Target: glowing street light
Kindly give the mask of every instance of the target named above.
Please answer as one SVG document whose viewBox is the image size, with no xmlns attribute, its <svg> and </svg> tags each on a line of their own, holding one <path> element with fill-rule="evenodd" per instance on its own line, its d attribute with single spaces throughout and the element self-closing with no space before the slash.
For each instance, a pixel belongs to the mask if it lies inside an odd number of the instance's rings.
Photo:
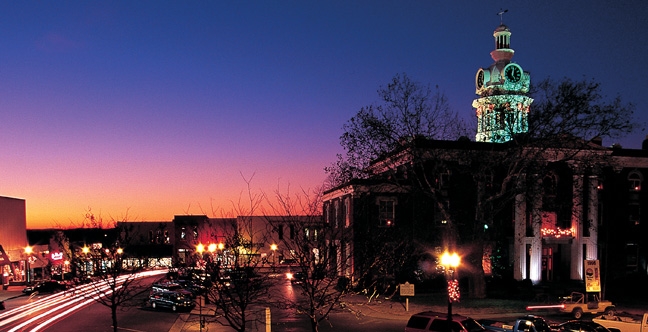
<svg viewBox="0 0 648 332">
<path fill-rule="evenodd" d="M 452 319 L 452 301 L 459 301 L 459 288 L 458 281 L 454 277 L 454 272 L 460 264 L 460 256 L 456 253 L 450 253 L 446 251 L 442 255 L 440 261 L 442 266 L 444 266 L 445 270 L 448 287 L 448 315 L 447 319 L 448 327 L 448 331 L 452 331 L 451 325 Z"/>
<path fill-rule="evenodd" d="M 275 253 L 278 248 L 277 244 L 272 244 L 271 243 L 270 248 L 272 252 L 273 260 L 273 266 L 276 262 Z"/>
<path fill-rule="evenodd" d="M 25 247 L 24 251 L 27 257 L 25 261 L 25 275 L 26 283 L 28 283 L 28 285 L 31 281 L 31 272 L 29 264 L 30 257 L 33 251 L 33 248 L 30 246 L 26 246 L 28 247 Z"/>
</svg>

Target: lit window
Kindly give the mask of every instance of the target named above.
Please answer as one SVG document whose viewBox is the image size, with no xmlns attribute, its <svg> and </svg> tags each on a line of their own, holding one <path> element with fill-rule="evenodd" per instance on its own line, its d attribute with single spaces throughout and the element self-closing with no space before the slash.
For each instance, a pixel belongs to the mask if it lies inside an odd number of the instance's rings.
<svg viewBox="0 0 648 332">
<path fill-rule="evenodd" d="M 394 200 L 381 200 L 378 202 L 379 208 L 379 226 L 384 227 L 390 227 L 394 225 L 395 219 L 395 206 L 396 204 Z"/>
<path fill-rule="evenodd" d="M 635 171 L 636 172 L 631 172 L 628 176 L 629 190 L 632 191 L 640 191 L 641 187 L 642 177 L 640 173 Z"/>
</svg>

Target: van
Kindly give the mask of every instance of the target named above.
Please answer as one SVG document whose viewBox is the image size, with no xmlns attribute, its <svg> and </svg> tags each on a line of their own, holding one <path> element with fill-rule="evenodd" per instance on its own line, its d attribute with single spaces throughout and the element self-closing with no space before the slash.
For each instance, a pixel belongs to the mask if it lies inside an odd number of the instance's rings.
<svg viewBox="0 0 648 332">
<path fill-rule="evenodd" d="M 431 331 L 444 332 L 448 332 L 447 313 L 443 313 L 430 311 L 426 311 L 415 314 L 411 316 L 405 328 L 405 332 Z M 484 332 L 485 330 L 483 326 L 473 319 L 471 318 L 459 315 L 453 315 L 450 324 L 452 332 Z"/>
</svg>

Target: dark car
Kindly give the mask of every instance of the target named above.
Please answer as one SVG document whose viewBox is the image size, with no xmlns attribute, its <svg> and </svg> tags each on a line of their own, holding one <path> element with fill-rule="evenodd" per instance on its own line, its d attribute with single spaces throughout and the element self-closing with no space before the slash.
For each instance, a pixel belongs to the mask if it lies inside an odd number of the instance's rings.
<svg viewBox="0 0 648 332">
<path fill-rule="evenodd" d="M 151 294 L 158 292 L 172 291 L 192 298 L 196 295 L 190 291 L 186 289 L 181 285 L 177 283 L 157 283 L 152 286 Z"/>
<path fill-rule="evenodd" d="M 21 291 L 26 294 L 31 294 L 36 292 L 41 293 L 53 293 L 66 290 L 67 286 L 57 281 L 49 280 L 51 281 L 43 281 L 31 286 L 26 287 Z"/>
<path fill-rule="evenodd" d="M 447 314 L 438 312 L 428 311 L 415 314 L 411 316 L 405 328 L 405 332 L 429 331 L 448 332 Z M 473 319 L 471 318 L 459 315 L 452 315 L 451 330 L 454 332 L 484 332 L 486 331 L 483 326 Z"/>
<path fill-rule="evenodd" d="M 290 280 L 291 284 L 298 284 L 303 283 L 306 279 L 306 274 L 302 272 L 295 272 L 293 273 L 290 272 L 286 273 L 286 277 Z"/>
<path fill-rule="evenodd" d="M 163 291 L 161 292 L 155 292 L 151 294 L 149 298 L 149 302 L 152 308 L 156 309 L 161 308 L 166 308 L 170 309 L 175 312 L 181 310 L 190 310 L 194 308 L 195 304 L 193 300 L 189 297 L 185 295 L 172 291 Z"/>
<path fill-rule="evenodd" d="M 551 326 L 554 331 L 561 332 L 610 332 L 609 329 L 597 323 L 590 321 L 575 320 L 571 320 L 560 324 Z"/>
</svg>

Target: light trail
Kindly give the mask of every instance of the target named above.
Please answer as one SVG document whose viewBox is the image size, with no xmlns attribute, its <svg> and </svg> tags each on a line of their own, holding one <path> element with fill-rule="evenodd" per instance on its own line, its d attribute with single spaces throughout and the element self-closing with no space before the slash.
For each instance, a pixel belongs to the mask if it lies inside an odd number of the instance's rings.
<svg viewBox="0 0 648 332">
<path fill-rule="evenodd" d="M 527 305 L 526 310 L 545 309 L 564 309 L 564 304 L 559 304 L 557 305 L 546 305 L 532 306 L 528 306 Z"/>
<path fill-rule="evenodd" d="M 89 284 L 77 286 L 65 291 L 47 296 L 17 308 L 4 312 L 0 316 L 0 327 L 13 323 L 22 319 L 28 319 L 7 331 L 12 332 L 22 331 L 27 325 L 38 324 L 29 331 L 39 331 L 47 327 L 55 322 L 59 319 L 95 302 L 101 297 L 112 293 L 111 286 L 116 290 L 121 288 L 123 283 L 128 280 L 134 280 L 166 273 L 168 270 L 157 270 L 128 275 L 123 275 L 118 277 L 111 281 L 103 280 L 93 282 Z M 46 319 L 39 323 L 37 321 Z M 36 316 L 30 317 L 35 314 Z"/>
</svg>

